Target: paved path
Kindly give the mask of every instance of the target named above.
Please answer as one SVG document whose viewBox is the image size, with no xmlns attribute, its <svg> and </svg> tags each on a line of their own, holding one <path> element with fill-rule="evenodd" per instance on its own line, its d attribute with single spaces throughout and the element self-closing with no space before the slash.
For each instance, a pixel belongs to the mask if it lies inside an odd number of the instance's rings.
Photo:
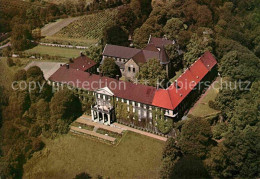
<svg viewBox="0 0 260 179">
<path fill-rule="evenodd" d="M 43 36 L 51 36 L 58 32 L 59 31 L 63 28 L 67 26 L 74 21 L 80 18 L 81 17 L 69 17 L 71 18 L 62 19 L 55 21 L 57 22 L 50 23 L 44 26 L 41 30 L 42 37 Z"/>
<path fill-rule="evenodd" d="M 127 130 L 135 132 L 146 136 L 154 138 L 160 140 L 165 141 L 168 139 L 165 137 L 160 136 L 147 132 L 143 131 L 129 127 L 121 124 L 115 123 L 113 123 L 113 125 L 124 130 Z"/>
<path fill-rule="evenodd" d="M 108 130 L 112 132 L 118 133 L 120 134 L 124 131 L 123 129 L 110 126 L 109 126 L 102 124 L 91 121 L 91 120 L 80 117 L 81 118 L 79 118 L 74 122 L 76 122 L 92 126 L 103 129 Z"/>
<path fill-rule="evenodd" d="M 77 133 L 77 132 L 93 136 L 106 140 L 113 142 L 117 139 L 106 135 L 104 135 L 100 134 L 93 131 L 88 131 L 90 130 L 83 129 L 73 126 L 72 125 L 70 131 L 73 132 Z"/>
<path fill-rule="evenodd" d="M 27 70 L 31 67 L 34 66 L 38 66 L 43 71 L 45 79 L 48 80 L 49 77 L 53 74 L 59 69 L 61 64 L 65 64 L 64 63 L 52 62 L 34 61 L 33 61 L 27 65 L 24 69 Z"/>
<path fill-rule="evenodd" d="M 8 46 L 11 46 L 11 43 L 9 41 L 8 43 L 2 46 L 0 46 L 0 49 L 2 49 Z"/>
</svg>

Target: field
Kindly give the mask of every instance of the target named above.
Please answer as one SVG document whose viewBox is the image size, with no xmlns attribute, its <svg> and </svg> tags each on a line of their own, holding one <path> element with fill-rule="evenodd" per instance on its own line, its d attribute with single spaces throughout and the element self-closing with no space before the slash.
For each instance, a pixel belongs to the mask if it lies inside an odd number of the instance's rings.
<svg viewBox="0 0 260 179">
<path fill-rule="evenodd" d="M 209 88 L 201 97 L 190 111 L 189 114 L 190 114 L 197 117 L 203 117 L 213 115 L 219 112 L 219 111 L 213 109 L 209 107 L 208 103 L 210 100 L 214 101 L 217 96 L 220 87 L 219 83 L 219 79 L 217 79 L 216 82 L 211 85 L 212 86 L 214 86 L 214 88 L 212 87 Z"/>
<path fill-rule="evenodd" d="M 10 85 L 13 79 L 13 76 L 17 70 L 26 66 L 30 61 L 30 59 L 17 58 L 13 58 L 14 62 L 18 64 L 18 62 L 21 64 L 17 65 L 16 65 L 12 67 L 8 67 L 7 63 L 6 62 L 6 58 L 1 58 L 0 61 L 0 84 L 6 86 L 4 87 L 9 88 L 12 86 Z"/>
<path fill-rule="evenodd" d="M 46 54 L 50 56 L 58 56 L 68 58 L 78 57 L 81 54 L 79 53 L 83 50 L 75 49 L 71 49 L 58 47 L 54 47 L 44 46 L 39 45 L 31 49 L 25 51 L 25 52 L 33 54 L 34 53 L 44 55 Z"/>
<path fill-rule="evenodd" d="M 112 178 L 158 178 L 158 172 L 161 162 L 161 156 L 164 142 L 144 136 L 134 133 L 128 132 L 124 137 L 118 146 L 112 146 L 92 140 L 68 134 L 60 137 L 52 141 L 46 141 L 46 146 L 43 151 L 35 154 L 24 166 L 24 178 L 73 178 L 77 174 L 83 172 L 89 173 L 92 177 L 96 177 L 97 175 L 101 175 L 105 178 L 109 177 Z"/>
<path fill-rule="evenodd" d="M 58 32 L 59 31 L 63 28 L 79 18 L 80 17 L 74 17 L 72 18 L 60 19 L 53 23 L 50 23 L 44 26 L 41 30 L 41 35 L 44 36 L 51 36 Z"/>
<path fill-rule="evenodd" d="M 107 9 L 109 10 L 102 11 L 98 13 L 83 16 L 78 19 L 62 29 L 54 35 L 55 37 L 70 38 L 96 39 L 100 39 L 100 37 L 102 37 L 103 30 L 106 26 L 114 23 L 115 16 L 117 12 L 117 9 Z"/>
<path fill-rule="evenodd" d="M 90 46 L 95 44 L 99 41 L 98 40 L 92 39 L 78 39 L 62 37 L 50 36 L 46 36 L 45 38 L 41 39 L 41 42 L 47 43 L 51 43 L 67 45 L 80 46 Z"/>
</svg>

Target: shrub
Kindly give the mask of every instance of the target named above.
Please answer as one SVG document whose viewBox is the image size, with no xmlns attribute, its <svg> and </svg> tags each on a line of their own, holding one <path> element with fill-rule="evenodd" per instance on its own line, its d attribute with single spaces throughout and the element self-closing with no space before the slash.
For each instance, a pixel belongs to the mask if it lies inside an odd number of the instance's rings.
<svg viewBox="0 0 260 179">
<path fill-rule="evenodd" d="M 7 65 L 10 67 L 14 66 L 15 64 L 13 60 L 13 59 L 8 57 L 7 60 Z"/>
<path fill-rule="evenodd" d="M 208 103 L 209 107 L 215 110 L 219 110 L 219 107 L 215 101 L 210 100 Z"/>
<path fill-rule="evenodd" d="M 216 124 L 213 128 L 212 133 L 213 131 L 213 137 L 214 139 L 218 139 L 218 140 L 222 138 L 224 135 L 224 134 L 227 130 L 227 125 L 224 123 L 220 123 Z"/>
<path fill-rule="evenodd" d="M 19 81 L 26 80 L 27 79 L 26 72 L 24 69 L 20 69 L 22 70 L 18 70 L 15 74 L 14 77 L 14 81 Z"/>
<path fill-rule="evenodd" d="M 35 138 L 32 142 L 32 151 L 35 152 L 40 151 L 45 145 L 39 138 Z"/>
</svg>

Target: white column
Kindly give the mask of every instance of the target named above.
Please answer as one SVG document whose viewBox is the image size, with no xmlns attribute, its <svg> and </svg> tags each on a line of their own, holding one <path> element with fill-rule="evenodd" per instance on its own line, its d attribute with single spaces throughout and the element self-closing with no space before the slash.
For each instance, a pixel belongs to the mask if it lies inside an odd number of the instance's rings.
<svg viewBox="0 0 260 179">
<path fill-rule="evenodd" d="M 104 113 L 102 113 L 103 125 L 105 122 Z"/>
<path fill-rule="evenodd" d="M 108 125 L 112 124 L 111 123 L 110 114 L 108 114 Z"/>
<path fill-rule="evenodd" d="M 91 108 L 91 113 L 92 121 L 94 121 L 94 112 Z"/>
</svg>

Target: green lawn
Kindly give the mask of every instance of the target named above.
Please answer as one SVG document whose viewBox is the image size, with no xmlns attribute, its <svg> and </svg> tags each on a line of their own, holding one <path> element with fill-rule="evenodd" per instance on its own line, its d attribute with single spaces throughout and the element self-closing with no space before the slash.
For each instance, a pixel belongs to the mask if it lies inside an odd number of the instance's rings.
<svg viewBox="0 0 260 179">
<path fill-rule="evenodd" d="M 68 58 L 77 57 L 81 54 L 79 53 L 83 50 L 76 49 L 72 49 L 56 47 L 51 47 L 38 45 L 38 46 L 35 47 L 31 49 L 25 51 L 25 52 L 32 53 L 32 54 L 35 53 L 44 55 L 45 54 L 52 56 L 58 56 Z"/>
<path fill-rule="evenodd" d="M 54 43 L 67 45 L 82 46 L 90 46 L 95 44 L 98 43 L 98 40 L 94 39 L 83 39 L 77 38 L 79 39 L 62 37 L 50 36 L 48 36 L 46 37 L 42 39 L 41 38 L 41 42 L 50 43 Z"/>
<path fill-rule="evenodd" d="M 158 173 L 161 162 L 161 158 L 164 142 L 131 132 L 127 132 L 118 146 L 109 145 L 93 140 L 69 134 L 60 137 L 52 141 L 47 140 L 45 149 L 41 152 L 35 154 L 24 166 L 24 178 L 73 178 L 77 174 L 83 172 L 87 172 L 93 177 L 100 175 L 104 176 L 104 178 L 108 177 L 113 178 L 158 178 Z"/>
<path fill-rule="evenodd" d="M 199 99 L 199 100 L 194 106 L 189 113 L 190 114 L 197 117 L 201 117 L 208 116 L 212 114 L 212 115 L 217 113 L 220 112 L 209 107 L 208 103 L 210 100 L 214 101 L 217 96 L 217 95 L 219 91 L 220 86 L 219 85 L 219 78 L 215 84 L 214 82 L 214 88 L 209 88 L 204 97 L 202 94 L 202 99 Z"/>
</svg>

